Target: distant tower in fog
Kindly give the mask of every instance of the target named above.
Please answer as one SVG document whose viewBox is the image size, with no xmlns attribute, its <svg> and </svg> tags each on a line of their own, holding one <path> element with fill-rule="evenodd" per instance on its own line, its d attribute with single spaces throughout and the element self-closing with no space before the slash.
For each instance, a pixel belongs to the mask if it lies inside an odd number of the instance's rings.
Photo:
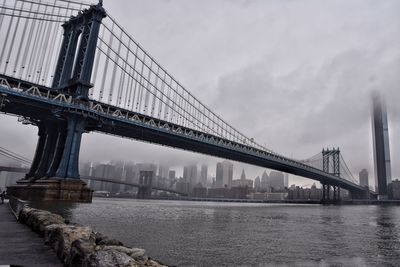
<svg viewBox="0 0 400 267">
<path fill-rule="evenodd" d="M 369 188 L 368 171 L 366 169 L 362 169 L 359 173 L 359 182 L 360 186 L 366 187 Z"/>
<path fill-rule="evenodd" d="M 374 156 L 375 178 L 375 182 L 376 188 L 379 198 L 383 199 L 387 198 L 388 194 L 388 186 L 391 182 L 391 172 L 390 157 L 389 142 L 388 125 L 386 107 L 384 101 L 378 93 L 374 93 L 372 97 L 372 128 L 373 140 Z"/>
</svg>

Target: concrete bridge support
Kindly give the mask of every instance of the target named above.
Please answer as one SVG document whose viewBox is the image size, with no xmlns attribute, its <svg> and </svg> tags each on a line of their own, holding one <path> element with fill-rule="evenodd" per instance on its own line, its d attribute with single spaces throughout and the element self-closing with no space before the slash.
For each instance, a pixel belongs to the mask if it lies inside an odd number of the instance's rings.
<svg viewBox="0 0 400 267">
<path fill-rule="evenodd" d="M 154 175 L 153 171 L 140 171 L 139 181 L 139 185 L 140 185 L 138 189 L 137 196 L 138 199 L 147 199 L 151 198 L 152 186 L 153 175 Z"/>
<path fill-rule="evenodd" d="M 340 202 L 340 187 L 338 186 L 332 186 L 328 184 L 323 184 L 322 187 L 322 197 L 321 202 L 324 203 L 335 203 Z"/>
<path fill-rule="evenodd" d="M 65 110 L 56 110 L 49 114 L 41 114 L 32 124 L 38 125 L 38 142 L 33 162 L 27 175 L 14 186 L 8 187 L 8 192 L 19 198 L 29 200 L 35 199 L 44 200 L 66 200 L 80 202 L 91 202 L 92 192 L 80 178 L 79 173 L 79 157 L 81 138 L 86 126 L 86 118 Z M 101 20 L 107 15 L 100 2 L 83 11 L 63 24 L 64 36 L 53 80 L 53 88 L 62 94 L 72 97 L 72 101 L 82 103 L 86 102 L 88 98 L 88 91 L 92 86 L 90 82 L 91 78 Z"/>
</svg>

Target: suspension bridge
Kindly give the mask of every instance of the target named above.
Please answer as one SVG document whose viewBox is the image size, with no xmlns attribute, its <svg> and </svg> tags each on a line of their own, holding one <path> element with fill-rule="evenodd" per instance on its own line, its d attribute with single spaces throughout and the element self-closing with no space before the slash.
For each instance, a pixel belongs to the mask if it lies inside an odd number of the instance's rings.
<svg viewBox="0 0 400 267">
<path fill-rule="evenodd" d="M 19 0 L 3 0 L 0 7 L 0 37 L 4 40 L 0 45 L 0 111 L 4 114 L 18 116 L 22 123 L 38 126 L 38 140 L 35 155 L 23 183 L 28 183 L 49 179 L 79 180 L 79 156 L 82 133 L 97 132 L 182 149 L 268 168 L 316 180 L 322 183 L 325 193 L 331 187 L 339 194 L 339 187 L 348 190 L 355 199 L 365 197 L 367 192 L 357 183 L 338 149 L 325 149 L 314 156 L 304 160 L 298 160 L 283 156 L 259 144 L 229 124 L 196 98 L 148 53 L 105 9 L 102 2 L 92 5 L 70 0 L 37 1 Z"/>
</svg>

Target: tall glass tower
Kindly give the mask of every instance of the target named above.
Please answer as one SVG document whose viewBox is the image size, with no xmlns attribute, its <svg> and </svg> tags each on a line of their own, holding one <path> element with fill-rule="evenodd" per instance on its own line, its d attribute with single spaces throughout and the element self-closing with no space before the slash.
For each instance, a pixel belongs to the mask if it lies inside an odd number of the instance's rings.
<svg viewBox="0 0 400 267">
<path fill-rule="evenodd" d="M 376 91 L 372 96 L 372 126 L 373 140 L 374 154 L 375 176 L 375 180 L 376 190 L 378 194 L 378 199 L 387 199 L 388 193 L 388 186 L 391 182 L 391 173 L 390 156 L 389 143 L 388 124 L 387 117 L 386 106 L 383 100 L 379 94 Z"/>
</svg>

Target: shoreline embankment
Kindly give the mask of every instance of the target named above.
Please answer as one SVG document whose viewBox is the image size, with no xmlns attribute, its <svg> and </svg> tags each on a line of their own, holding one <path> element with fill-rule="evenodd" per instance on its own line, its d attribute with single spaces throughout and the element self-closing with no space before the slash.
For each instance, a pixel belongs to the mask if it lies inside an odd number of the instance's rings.
<svg viewBox="0 0 400 267">
<path fill-rule="evenodd" d="M 144 249 L 127 247 L 121 242 L 94 231 L 89 227 L 70 222 L 66 220 L 60 215 L 43 210 L 31 208 L 27 202 L 10 196 L 9 205 L 14 215 L 20 223 L 24 224 L 43 237 L 45 245 L 51 247 L 64 266 L 72 267 L 73 266 L 94 267 L 133 266 L 137 267 L 141 266 L 158 267 L 162 267 L 167 266 L 147 256 Z"/>
</svg>

